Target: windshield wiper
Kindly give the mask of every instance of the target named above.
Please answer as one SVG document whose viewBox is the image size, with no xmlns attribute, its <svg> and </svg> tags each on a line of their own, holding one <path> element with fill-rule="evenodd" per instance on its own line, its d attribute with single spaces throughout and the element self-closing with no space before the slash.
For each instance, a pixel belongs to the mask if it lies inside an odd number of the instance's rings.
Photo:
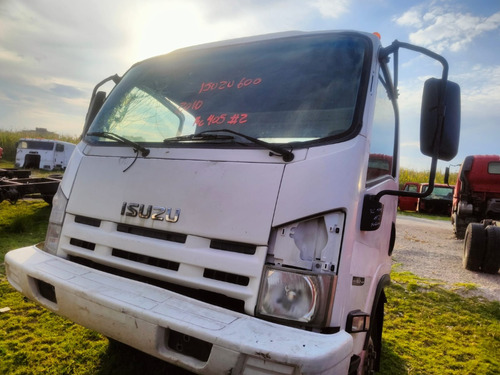
<svg viewBox="0 0 500 375">
<path fill-rule="evenodd" d="M 137 154 L 140 150 L 142 156 L 145 157 L 149 155 L 150 151 L 149 149 L 135 142 L 114 133 L 110 132 L 92 132 L 85 134 L 88 136 L 93 136 L 105 138 L 113 140 L 127 145 L 133 147 L 134 150 Z"/>
<path fill-rule="evenodd" d="M 164 142 L 166 143 L 178 141 L 189 140 L 197 140 L 230 139 L 234 139 L 234 137 L 229 136 L 225 136 L 214 134 L 215 133 L 223 132 L 230 133 L 248 140 L 253 143 L 261 146 L 271 151 L 270 156 L 278 155 L 282 157 L 284 162 L 289 162 L 293 160 L 294 156 L 293 152 L 288 150 L 281 146 L 269 143 L 247 135 L 228 129 L 215 129 L 213 130 L 208 130 L 195 134 L 165 139 Z"/>
</svg>

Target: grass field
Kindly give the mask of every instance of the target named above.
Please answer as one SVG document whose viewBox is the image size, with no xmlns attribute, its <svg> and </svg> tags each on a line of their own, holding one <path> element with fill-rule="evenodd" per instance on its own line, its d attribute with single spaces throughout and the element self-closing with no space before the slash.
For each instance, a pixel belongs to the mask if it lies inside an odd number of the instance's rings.
<svg viewBox="0 0 500 375">
<path fill-rule="evenodd" d="M 3 259 L 8 250 L 38 242 L 44 239 L 50 208 L 44 201 L 28 200 L 12 205 L 7 202 L 0 203 L 0 310 L 0 340 L 0 374 L 73 374 L 124 375 L 157 373 L 162 374 L 186 374 L 186 372 L 175 370 L 163 362 L 116 343 L 109 344 L 107 339 L 99 334 L 72 323 L 26 300 L 10 286 L 6 280 Z M 386 309 L 381 375 L 423 374 L 474 374 L 491 375 L 500 374 L 500 303 L 487 301 L 476 298 L 466 298 L 442 288 L 437 284 L 405 272 L 399 272 L 396 265 L 392 274 L 392 283 L 387 292 L 388 302 Z M 473 288 L 473 284 L 458 287 Z"/>
</svg>

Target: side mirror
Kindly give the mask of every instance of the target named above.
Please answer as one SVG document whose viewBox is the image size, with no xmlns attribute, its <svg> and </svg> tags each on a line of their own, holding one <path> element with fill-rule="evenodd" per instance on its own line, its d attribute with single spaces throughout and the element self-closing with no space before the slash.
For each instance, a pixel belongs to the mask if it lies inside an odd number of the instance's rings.
<svg viewBox="0 0 500 375">
<path fill-rule="evenodd" d="M 106 92 L 98 90 L 102 85 L 112 80 L 116 85 L 121 81 L 121 77 L 116 74 L 106 78 L 100 82 L 94 87 L 91 98 L 88 111 L 86 117 L 84 127 L 81 138 L 85 135 L 94 119 L 104 103 L 106 99 Z"/>
<path fill-rule="evenodd" d="M 460 128 L 460 88 L 458 84 L 450 81 L 444 81 L 441 79 L 432 78 L 425 81 L 422 100 L 421 117 L 420 146 L 421 151 L 424 155 L 432 157 L 436 156 L 440 160 L 448 161 L 454 158 L 458 151 Z"/>
</svg>

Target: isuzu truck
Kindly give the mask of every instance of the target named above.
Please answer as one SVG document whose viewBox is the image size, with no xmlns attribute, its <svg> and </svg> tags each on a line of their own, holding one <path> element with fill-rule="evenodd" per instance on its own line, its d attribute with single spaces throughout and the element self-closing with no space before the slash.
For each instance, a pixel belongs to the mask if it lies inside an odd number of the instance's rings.
<svg viewBox="0 0 500 375">
<path fill-rule="evenodd" d="M 429 50 L 396 41 L 384 49 L 377 34 L 346 31 L 340 32 L 291 32 L 219 42 L 183 49 L 133 65 L 122 77 L 115 75 L 99 83 L 94 90 L 80 143 L 76 148 L 55 197 L 45 243 L 10 251 L 5 260 L 9 283 L 20 292 L 54 312 L 119 341 L 197 374 L 370 374 L 379 367 L 386 286 L 390 281 L 398 195 L 423 196 L 432 192 L 437 160 L 450 160 L 457 154 L 460 118 L 460 86 L 449 81 L 447 60 Z M 431 160 L 430 185 L 425 194 L 398 192 L 399 116 L 397 101 L 398 59 L 400 49 L 412 50 L 443 65 L 441 77 L 428 79 L 423 88 L 420 147 Z M 107 96 L 99 87 L 112 81 L 117 84 Z"/>
</svg>

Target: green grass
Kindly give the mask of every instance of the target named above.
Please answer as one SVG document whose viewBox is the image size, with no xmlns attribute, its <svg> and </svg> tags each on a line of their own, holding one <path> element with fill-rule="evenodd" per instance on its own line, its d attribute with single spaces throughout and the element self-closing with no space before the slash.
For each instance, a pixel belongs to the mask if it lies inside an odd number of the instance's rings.
<svg viewBox="0 0 500 375">
<path fill-rule="evenodd" d="M 500 303 L 486 301 L 479 298 L 465 298 L 456 293 L 443 289 L 437 283 L 417 277 L 409 272 L 398 272 L 396 267 L 392 274 L 392 283 L 387 292 L 388 302 L 386 306 L 385 329 L 383 337 L 382 374 L 437 374 L 474 374 L 491 375 L 500 373 Z M 472 288 L 468 283 L 464 288 Z"/>
<path fill-rule="evenodd" d="M 386 375 L 478 374 L 491 375 L 500 373 L 500 303 L 487 301 L 477 298 L 465 298 L 456 292 L 474 290 L 478 286 L 468 283 L 457 283 L 455 292 L 444 289 L 434 281 L 421 278 L 407 272 L 399 272 L 396 265 L 392 274 L 392 284 L 387 290 L 388 301 L 386 308 L 381 374 Z M 25 299 L 6 282 L 3 263 L 0 269 L 0 308 L 9 307 L 10 311 L 0 312 L 0 374 L 71 374 L 124 375 L 157 373 L 173 375 L 187 373 L 181 370 L 174 370 L 166 363 L 116 343 L 110 345 L 105 337 L 56 315 Z M 0 248 L 1 264 L 7 250 L 43 241 L 50 208 L 44 201 L 28 200 L 12 205 L 7 202 L 0 203 Z"/>
<path fill-rule="evenodd" d="M 4 268 L 3 263 L 5 254 L 8 250 L 34 244 L 44 240 L 50 211 L 50 206 L 42 200 L 20 200 L 14 205 L 6 201 L 0 202 L 0 275 L 4 275 Z"/>
</svg>

